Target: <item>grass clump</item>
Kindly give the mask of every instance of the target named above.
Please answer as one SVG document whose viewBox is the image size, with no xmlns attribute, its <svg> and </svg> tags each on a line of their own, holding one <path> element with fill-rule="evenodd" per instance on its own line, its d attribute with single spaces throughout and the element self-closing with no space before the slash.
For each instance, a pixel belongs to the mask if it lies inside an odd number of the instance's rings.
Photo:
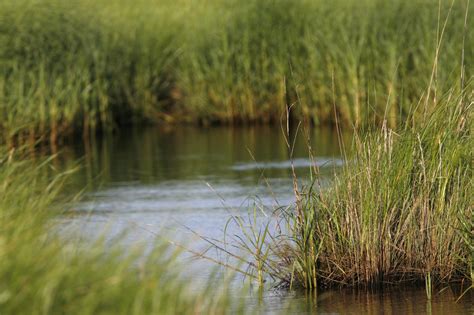
<svg viewBox="0 0 474 315">
<path fill-rule="evenodd" d="M 147 256 L 139 249 L 131 250 L 126 253 L 110 242 L 82 243 L 57 234 L 53 218 L 65 208 L 61 201 L 62 187 L 68 175 L 62 174 L 52 175 L 49 160 L 38 166 L 26 161 L 15 161 L 14 155 L 3 152 L 0 161 L 0 243 L 0 314 L 185 314 L 190 313 L 219 314 L 229 312 L 231 307 L 227 290 L 217 291 L 211 283 L 199 293 L 191 293 L 178 275 L 176 256 L 177 252 L 159 241 L 154 249 Z M 238 312 L 238 308 L 231 309 Z"/>
<path fill-rule="evenodd" d="M 468 89 L 466 94 L 445 94 L 423 121 L 407 120 L 402 128 L 393 131 L 385 125 L 380 129 L 365 135 L 355 134 L 352 153 L 330 187 L 321 189 L 316 182 L 302 192 L 297 192 L 297 202 L 295 211 L 286 213 L 284 217 L 289 224 L 288 237 L 279 237 L 277 242 L 272 242 L 273 256 L 266 263 L 271 266 L 271 274 L 287 284 L 309 288 L 332 286 L 379 287 L 384 285 L 425 283 L 428 291 L 440 284 L 453 283 L 473 283 L 472 204 L 473 177 L 472 168 L 472 107 L 474 103 L 472 90 Z"/>
</svg>

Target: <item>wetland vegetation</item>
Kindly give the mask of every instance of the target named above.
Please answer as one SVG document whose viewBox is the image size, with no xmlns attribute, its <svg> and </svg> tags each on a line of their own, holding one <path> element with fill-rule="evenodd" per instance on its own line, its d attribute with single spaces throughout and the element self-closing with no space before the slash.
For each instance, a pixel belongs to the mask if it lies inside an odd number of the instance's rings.
<svg viewBox="0 0 474 315">
<path fill-rule="evenodd" d="M 473 68 L 474 52 L 472 6 L 468 0 L 443 1 L 321 0 L 234 0 L 176 1 L 7 0 L 0 2 L 0 314 L 101 313 L 214 313 L 243 312 L 245 307 L 225 280 L 210 279 L 200 292 L 191 292 L 181 277 L 180 251 L 155 238 L 151 247 L 124 246 L 120 238 L 104 236 L 89 242 L 61 235 L 61 220 L 76 212 L 81 188 L 70 179 L 85 178 L 89 184 L 103 175 L 114 189 L 124 184 L 137 199 L 136 182 L 143 184 L 144 203 L 137 203 L 138 214 L 151 218 L 145 210 L 152 194 L 177 197 L 171 208 L 194 210 L 202 195 L 189 181 L 182 185 L 178 180 L 234 179 L 227 187 L 230 203 L 244 204 L 232 194 L 250 181 L 268 184 L 266 167 L 274 167 L 275 178 L 289 186 L 276 192 L 285 196 L 284 205 L 256 207 L 260 215 L 246 221 L 240 213 L 230 215 L 241 231 L 237 236 L 238 252 L 230 255 L 247 264 L 246 272 L 262 283 L 270 279 L 281 287 L 306 289 L 316 295 L 329 288 L 377 289 L 402 285 L 424 285 L 427 301 L 453 284 L 460 285 L 459 299 L 472 299 L 474 249 L 473 242 L 472 198 L 473 192 L 472 156 Z M 185 123 L 205 130 L 214 125 L 275 125 L 286 133 L 282 142 L 271 131 L 249 144 L 232 133 L 218 131 L 219 142 L 197 132 L 150 134 L 149 139 L 134 139 L 137 155 L 151 155 L 150 160 L 135 160 L 125 176 L 120 151 L 108 169 L 104 159 L 108 152 L 90 152 L 97 138 L 111 131 L 137 130 L 145 125 L 182 129 Z M 84 145 L 84 160 L 57 164 L 69 142 Z M 335 129 L 324 141 L 338 144 L 338 149 L 311 141 L 312 127 L 326 125 Z M 242 153 L 233 147 L 236 143 L 258 151 L 252 164 L 241 163 Z M 302 182 L 292 158 L 309 168 Z M 229 152 L 225 158 L 217 154 L 195 155 L 205 149 Z M 178 141 L 189 144 L 191 135 L 196 140 L 187 152 L 180 151 Z M 50 145 L 56 155 L 31 153 Z M 118 204 L 126 189 L 108 196 Z M 305 144 L 307 158 L 302 159 L 296 145 Z M 211 244 L 229 254 L 231 250 L 212 239 Z M 259 163 L 259 150 L 270 162 Z M 353 132 L 352 142 L 342 130 Z M 159 176 L 159 188 L 150 188 Z M 193 202 L 178 203 L 190 195 Z M 196 162 L 203 155 L 208 163 Z M 170 193 L 170 186 L 182 195 Z M 115 182 L 113 172 L 121 173 Z M 153 203 L 151 209 L 165 206 Z M 285 194 L 293 189 L 292 199 Z"/>
<path fill-rule="evenodd" d="M 318 287 L 380 287 L 387 285 L 425 283 L 428 296 L 434 287 L 453 282 L 467 283 L 468 289 L 473 278 L 472 207 L 473 176 L 472 171 L 472 149 L 474 142 L 471 134 L 473 101 L 457 95 L 444 95 L 432 113 L 428 114 L 425 120 L 414 124 L 411 120 L 395 131 L 385 125 L 379 130 L 366 135 L 355 134 L 350 152 L 346 158 L 346 162 L 329 187 L 321 187 L 318 167 L 313 168 L 314 181 L 302 189 L 295 186 L 296 203 L 294 209 L 282 211 L 282 221 L 288 225 L 286 237 L 266 237 L 264 232 L 258 243 L 252 238 L 242 244 L 253 251 L 257 263 L 256 271 L 270 275 L 288 286 L 301 286 L 311 289 Z"/>
<path fill-rule="evenodd" d="M 160 0 L 114 1 L 5 0 L 0 5 L 0 126 L 3 142 L 22 142 L 43 137 L 54 141 L 70 133 L 88 133 L 93 130 L 115 128 L 131 123 L 184 121 L 210 123 L 279 122 L 287 107 L 299 99 L 299 106 L 293 112 L 293 118 L 309 120 L 314 124 L 334 123 L 336 115 L 342 125 L 367 126 L 380 123 L 385 116 L 392 127 L 404 121 L 413 106 L 424 94 L 429 93 L 428 107 L 434 107 L 438 96 L 453 88 L 458 92 L 462 89 L 461 72 L 466 80 L 472 76 L 471 62 L 473 58 L 472 21 L 464 17 L 473 11 L 466 1 L 433 1 L 429 0 L 399 1 L 362 0 L 313 1 L 263 0 L 229 1 L 209 0 L 204 2 Z"/>
</svg>

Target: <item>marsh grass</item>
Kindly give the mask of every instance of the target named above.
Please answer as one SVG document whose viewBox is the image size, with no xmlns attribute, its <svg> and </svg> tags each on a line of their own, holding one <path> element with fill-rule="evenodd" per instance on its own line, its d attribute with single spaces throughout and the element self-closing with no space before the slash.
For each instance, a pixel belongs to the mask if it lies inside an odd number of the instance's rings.
<svg viewBox="0 0 474 315">
<path fill-rule="evenodd" d="M 341 124 L 363 126 L 382 122 L 386 116 L 388 125 L 393 126 L 408 117 L 411 104 L 423 95 L 431 79 L 433 91 L 443 94 L 453 87 L 461 91 L 460 72 L 464 63 L 464 78 L 468 81 L 472 74 L 470 63 L 473 58 L 472 21 L 463 17 L 472 10 L 467 1 L 402 0 L 398 1 L 367 0 L 359 1 L 259 0 L 233 1 L 210 0 L 198 3 L 188 1 L 118 0 L 109 1 L 7 0 L 0 3 L 0 130 L 3 140 L 10 146 L 40 138 L 56 142 L 71 132 L 85 135 L 98 129 L 113 129 L 128 123 L 187 121 L 206 123 L 222 122 L 233 123 L 278 121 L 286 106 L 299 99 L 300 106 L 293 113 L 293 119 L 307 119 L 315 124 L 334 123 L 336 114 Z M 438 24 L 448 15 L 442 46 L 437 48 L 439 41 Z M 429 105 L 435 104 L 436 94 L 431 93 Z M 433 73 L 435 54 L 439 62 Z"/>
<path fill-rule="evenodd" d="M 148 9 L 142 1 L 131 5 L 125 1 L 103 2 L 86 1 L 68 2 L 51 0 L 42 2 L 32 1 L 6 1 L 1 4 L 1 82 L 2 131 L 7 139 L 17 136 L 21 143 L 24 138 L 48 135 L 53 142 L 64 134 L 74 131 L 85 132 L 100 128 L 112 128 L 118 121 L 122 124 L 156 118 L 159 103 L 171 78 L 166 64 L 178 52 L 170 47 L 180 28 L 168 25 L 175 15 L 165 15 L 162 9 Z M 168 30 L 155 37 L 155 30 L 164 29 L 165 24 Z"/>
<path fill-rule="evenodd" d="M 285 208 L 276 221 L 280 232 L 269 236 L 257 247 L 250 237 L 241 248 L 252 254 L 249 244 L 258 249 L 265 247 L 265 256 L 252 256 L 258 261 L 257 266 L 264 266 L 263 271 L 283 285 L 291 288 L 297 286 L 312 290 L 321 287 L 350 287 L 381 288 L 388 285 L 425 284 L 427 298 L 431 299 L 434 289 L 441 285 L 460 283 L 468 290 L 472 288 L 473 279 L 472 210 L 472 108 L 474 102 L 472 90 L 473 78 L 465 76 L 466 33 L 469 13 L 468 8 L 463 14 L 464 34 L 460 51 L 461 59 L 458 81 L 460 85 L 447 90 L 439 85 L 439 70 L 442 66 L 447 29 L 454 10 L 453 1 L 445 17 L 441 15 L 443 3 L 439 2 L 435 50 L 423 96 L 404 109 L 407 114 L 398 124 L 393 124 L 392 105 L 390 100 L 391 88 L 385 104 L 380 125 L 372 123 L 367 129 L 354 128 L 353 144 L 349 151 L 340 143 L 346 163 L 336 172 L 334 182 L 328 187 L 322 186 L 317 166 L 311 169 L 311 185 L 301 188 L 293 171 L 295 200 L 293 207 Z M 343 109 L 339 105 L 338 83 L 333 72 L 331 79 L 334 121 L 340 127 Z M 259 225 L 251 224 L 247 226 L 240 225 L 246 235 L 259 230 Z M 304 106 L 304 97 L 296 90 L 297 104 Z M 288 150 L 291 157 L 292 148 L 290 134 L 286 131 Z M 287 122 L 295 106 L 287 104 Z M 310 159 L 316 153 L 308 146 Z M 299 124 L 303 131 L 307 129 L 306 124 Z"/>
<path fill-rule="evenodd" d="M 241 312 L 240 306 L 232 304 L 226 281 L 209 280 L 209 284 L 199 292 L 190 293 L 188 285 L 179 275 L 180 271 L 177 256 L 179 252 L 158 239 L 150 252 L 139 248 L 124 250 L 112 240 L 100 240 L 83 243 L 58 234 L 54 218 L 64 213 L 66 206 L 62 191 L 69 175 L 52 170 L 51 161 L 45 161 L 40 165 L 24 159 L 18 160 L 18 153 L 7 154 L 3 150 L 0 161 L 0 313 L 5 314 L 187 314 L 222 314 L 230 311 Z"/>
<path fill-rule="evenodd" d="M 333 287 L 379 288 L 392 285 L 413 285 L 424 284 L 428 298 L 442 285 L 461 283 L 466 288 L 470 288 L 473 282 L 472 205 L 473 176 L 472 169 L 472 107 L 474 103 L 471 81 L 463 94 L 453 93 L 439 96 L 439 101 L 424 121 L 407 120 L 404 126 L 393 131 L 385 123 L 381 128 L 365 133 L 355 132 L 351 153 L 346 156 L 346 163 L 335 175 L 335 181 L 328 187 L 322 187 L 319 182 L 317 170 L 313 170 L 314 180 L 311 185 L 301 188 L 295 187 L 296 202 L 293 207 L 280 212 L 277 224 L 285 227 L 283 231 L 266 237 L 265 244 L 258 247 L 266 247 L 265 256 L 252 256 L 261 262 L 255 264 L 264 267 L 264 273 L 278 280 L 282 286 L 312 288 Z M 259 225 L 250 225 L 242 227 L 251 231 L 258 231 Z M 253 242 L 247 241 L 243 249 L 247 249 Z"/>
<path fill-rule="evenodd" d="M 407 126 L 398 132 L 385 127 L 373 135 L 356 137 L 354 145 L 354 155 L 349 158 L 342 174 L 337 177 L 333 188 L 323 192 L 309 192 L 305 206 L 311 214 L 302 220 L 314 221 L 315 229 L 313 236 L 314 240 L 322 243 L 318 260 L 319 280 L 323 283 L 339 283 L 347 285 L 374 285 L 393 282 L 415 282 L 426 278 L 428 284 L 465 280 L 471 280 L 469 271 L 472 266 L 469 243 L 463 240 L 462 234 L 467 232 L 463 224 L 472 214 L 472 205 L 470 199 L 472 192 L 471 148 L 473 143 L 470 133 L 470 112 L 472 108 L 472 95 L 462 104 L 459 96 L 447 95 L 426 121 Z"/>
</svg>

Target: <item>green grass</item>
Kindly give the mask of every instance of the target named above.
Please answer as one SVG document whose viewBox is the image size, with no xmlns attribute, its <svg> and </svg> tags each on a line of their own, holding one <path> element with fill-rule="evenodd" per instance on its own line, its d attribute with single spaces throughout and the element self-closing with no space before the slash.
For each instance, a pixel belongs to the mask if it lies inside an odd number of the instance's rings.
<svg viewBox="0 0 474 315">
<path fill-rule="evenodd" d="M 334 123 L 334 103 L 341 123 L 362 126 L 380 122 L 386 116 L 391 127 L 401 122 L 409 115 L 410 104 L 422 97 L 429 82 L 433 80 L 431 100 L 453 87 L 460 91 L 461 54 L 464 46 L 465 78 L 471 78 L 474 49 L 472 35 L 472 18 L 464 26 L 464 15 L 473 11 L 464 0 L 446 1 L 417 0 L 413 1 L 351 0 L 322 1 L 256 0 L 159 1 L 89 0 L 62 1 L 58 0 L 5 0 L 0 5 L 0 129 L 2 141 L 11 146 L 43 137 L 55 142 L 68 134 L 77 133 L 86 135 L 93 130 L 119 127 L 129 123 L 185 121 L 206 123 L 221 122 L 228 123 L 277 121 L 287 105 L 299 98 L 300 104 L 293 118 L 307 119 L 316 124 Z M 436 59 L 438 66 L 432 76 L 433 63 Z M 442 47 L 436 47 L 442 36 Z M 440 32 L 448 15 L 446 27 Z"/>
<path fill-rule="evenodd" d="M 68 206 L 64 199 L 63 188 L 69 179 L 67 174 L 58 174 L 48 160 L 40 164 L 24 160 L 18 161 L 18 155 L 1 152 L 0 161 L 0 314 L 212 314 L 219 314 L 242 311 L 239 305 L 231 303 L 230 293 L 224 282 L 218 285 L 210 279 L 209 285 L 198 292 L 190 293 L 189 286 L 179 276 L 180 268 L 176 256 L 180 253 L 157 239 L 155 248 L 145 256 L 141 248 L 130 248 L 126 251 L 111 241 L 81 242 L 59 234 L 54 218 L 63 214 Z"/>
<path fill-rule="evenodd" d="M 401 127 L 394 130 L 386 126 L 367 133 L 355 133 L 351 154 L 346 157 L 346 164 L 337 174 L 334 182 L 328 187 L 321 187 L 317 178 L 311 186 L 295 190 L 297 201 L 294 210 L 283 212 L 282 219 L 288 225 L 283 234 L 266 237 L 264 255 L 253 257 L 267 274 L 289 286 L 300 286 L 310 289 L 321 287 L 382 287 L 388 285 L 425 283 L 429 299 L 435 288 L 441 289 L 440 285 L 463 282 L 464 288 L 471 286 L 474 279 L 473 269 L 472 216 L 473 175 L 472 168 L 472 148 L 474 144 L 472 133 L 472 107 L 474 103 L 471 81 L 463 94 L 453 92 L 442 96 L 422 121 L 409 120 Z M 256 230 L 255 224 L 250 230 Z"/>
<path fill-rule="evenodd" d="M 163 1 L 87 0 L 8 0 L 0 2 L 0 140 L 10 148 L 42 138 L 55 143 L 67 135 L 120 127 L 127 124 L 185 121 L 208 123 L 241 123 L 278 121 L 289 105 L 298 102 L 291 118 L 308 120 L 315 124 L 334 123 L 359 127 L 382 125 L 375 133 L 357 134 L 347 163 L 330 188 L 319 190 L 317 181 L 298 194 L 296 212 L 285 212 L 289 235 L 270 237 L 267 223 L 261 230 L 248 231 L 240 240 L 255 260 L 252 266 L 262 282 L 266 273 L 290 286 L 379 286 L 389 283 L 425 283 L 428 297 L 438 284 L 473 280 L 472 209 L 472 61 L 474 57 L 472 10 L 467 1 L 397 0 L 328 1 L 251 0 Z M 34 313 L 136 313 L 226 313 L 231 305 L 227 291 L 219 292 L 210 287 L 198 296 L 188 293 L 175 268 L 177 253 L 161 243 L 145 258 L 140 249 L 125 253 L 120 247 L 105 248 L 106 244 L 99 241 L 87 249 L 53 234 L 53 218 L 64 209 L 61 190 L 67 174 L 56 174 L 48 161 L 36 166 L 5 151 L 0 155 L 0 314 Z"/>
</svg>

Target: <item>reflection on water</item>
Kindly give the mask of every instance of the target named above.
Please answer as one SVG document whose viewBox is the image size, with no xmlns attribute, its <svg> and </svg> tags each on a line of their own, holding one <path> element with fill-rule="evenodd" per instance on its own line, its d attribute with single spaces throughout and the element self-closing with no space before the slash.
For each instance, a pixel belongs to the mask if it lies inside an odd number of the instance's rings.
<svg viewBox="0 0 474 315">
<path fill-rule="evenodd" d="M 90 143 L 66 147 L 62 156 L 66 164 L 83 156 L 84 167 L 74 178 L 76 187 L 89 186 L 91 190 L 87 197 L 77 208 L 78 213 L 88 213 L 87 217 L 75 216 L 73 222 L 79 223 L 82 228 L 101 231 L 99 224 L 107 223 L 112 233 L 118 233 L 129 223 L 136 227 L 132 233 L 134 240 L 151 238 L 149 231 L 159 232 L 165 226 L 176 237 L 189 235 L 179 226 L 183 226 L 210 237 L 219 238 L 231 212 L 244 212 L 256 202 L 269 210 L 290 204 L 293 200 L 291 169 L 293 166 L 301 182 L 307 182 L 311 165 L 318 166 L 325 181 L 342 162 L 336 133 L 330 130 L 313 129 L 310 136 L 314 157 L 309 156 L 307 140 L 302 132 L 289 134 L 291 138 L 295 138 L 292 156 L 280 128 L 259 126 L 235 128 L 224 127 L 206 128 L 181 127 L 172 129 L 148 128 L 125 130 L 116 135 L 93 139 Z M 146 225 L 146 230 L 138 228 Z"/>
<path fill-rule="evenodd" d="M 203 249 L 203 244 L 196 240 L 190 230 L 214 239 L 222 239 L 224 228 L 231 214 L 246 214 L 255 202 L 264 207 L 259 215 L 271 213 L 273 209 L 290 204 L 294 201 L 292 175 L 293 166 L 301 183 L 309 182 L 309 167 L 315 165 L 319 167 L 323 183 L 330 180 L 332 173 L 344 163 L 340 153 L 338 137 L 332 130 L 315 129 L 311 131 L 311 145 L 314 155 L 311 159 L 307 147 L 307 139 L 300 132 L 296 137 L 292 157 L 279 127 L 259 127 L 237 128 L 221 127 L 201 129 L 190 127 L 178 127 L 173 129 L 147 128 L 136 130 L 124 130 L 113 136 L 98 137 L 85 144 L 75 144 L 65 147 L 60 162 L 68 166 L 81 157 L 83 168 L 73 176 L 74 190 L 89 186 L 85 199 L 75 207 L 74 214 L 64 218 L 70 231 L 72 226 L 83 235 L 92 236 L 106 231 L 111 237 L 127 230 L 126 246 L 140 243 L 154 243 L 156 233 L 165 234 L 175 240 L 179 240 L 196 250 Z M 264 293 L 263 308 L 267 313 L 278 312 L 287 307 L 289 301 L 296 307 L 295 312 L 374 314 L 416 314 L 428 312 L 423 290 L 378 294 L 359 294 L 344 292 L 326 292 L 313 299 L 300 294 L 270 291 Z M 445 299 L 438 305 L 435 298 L 429 309 L 434 313 L 444 313 L 449 309 L 455 312 L 467 311 L 467 303 L 455 304 Z M 201 269 L 195 273 L 204 280 L 213 271 L 202 264 L 192 267 Z M 229 234 L 240 233 L 234 225 L 227 228 Z M 253 294 L 245 304 L 259 304 Z M 348 134 L 343 134 L 343 142 L 347 145 L 350 138 Z"/>
<path fill-rule="evenodd" d="M 99 173 L 101 181 L 107 185 L 136 181 L 146 185 L 168 180 L 184 180 L 202 178 L 232 179 L 238 182 L 249 178 L 256 179 L 260 177 L 262 168 L 266 169 L 265 175 L 274 178 L 288 178 L 290 154 L 280 127 L 261 127 L 235 128 L 221 127 L 201 129 L 190 127 L 180 127 L 169 129 L 148 128 L 122 131 L 117 135 L 93 139 L 89 145 L 85 146 L 80 145 L 67 147 L 64 153 L 69 159 L 85 156 L 85 169 L 81 176 L 82 182 L 94 182 Z M 314 129 L 311 134 L 311 143 L 315 156 L 319 158 L 315 161 L 325 167 L 340 163 L 339 159 L 340 153 L 337 136 L 332 130 L 318 130 Z M 310 162 L 305 138 L 300 131 L 296 139 L 293 156 L 297 168 L 310 166 Z M 236 168 L 254 170 L 254 172 L 235 172 Z M 346 142 L 349 135 L 345 135 Z"/>
<path fill-rule="evenodd" d="M 233 166 L 232 165 L 232 169 L 237 171 L 262 170 L 279 169 L 304 168 L 308 168 L 316 166 L 320 168 L 332 166 L 343 166 L 343 159 L 339 158 L 324 158 L 320 157 L 318 158 L 296 158 L 288 160 L 275 162 L 268 162 L 238 163 Z"/>
<path fill-rule="evenodd" d="M 275 293 L 265 297 L 265 313 L 277 313 L 281 310 L 281 306 L 287 302 L 292 313 L 299 314 L 366 314 L 370 315 L 383 314 L 394 315 L 405 314 L 409 315 L 428 314 L 444 314 L 448 315 L 461 314 L 473 314 L 474 310 L 474 295 L 472 292 L 468 293 L 458 302 L 457 300 L 462 292 L 462 288 L 456 288 L 446 287 L 439 293 L 433 295 L 432 300 L 427 300 L 424 288 L 392 288 L 374 292 L 368 292 L 364 290 L 338 290 L 315 293 L 296 293 L 279 295 Z"/>
</svg>

